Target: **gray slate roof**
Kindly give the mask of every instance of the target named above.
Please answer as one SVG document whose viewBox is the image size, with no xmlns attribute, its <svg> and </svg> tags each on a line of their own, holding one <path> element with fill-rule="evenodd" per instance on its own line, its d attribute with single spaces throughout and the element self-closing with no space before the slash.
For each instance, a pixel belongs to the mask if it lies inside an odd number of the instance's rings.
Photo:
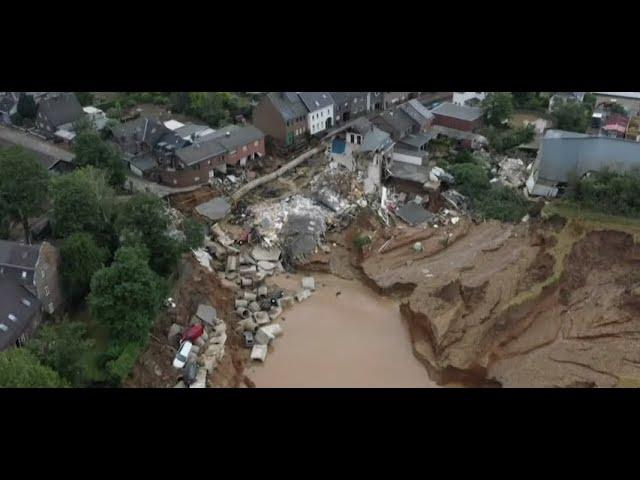
<svg viewBox="0 0 640 480">
<path fill-rule="evenodd" d="M 295 92 L 269 92 L 267 96 L 277 110 L 278 110 L 285 121 L 291 120 L 302 116 L 306 116 L 308 112 L 301 100 Z"/>
<path fill-rule="evenodd" d="M 10 241 L 0 240 L 0 266 L 12 266 L 18 268 L 23 268 L 34 269 L 36 265 L 39 255 L 40 247 L 36 245 L 28 245 Z"/>
<path fill-rule="evenodd" d="M 215 140 L 203 142 L 199 140 L 192 145 L 176 151 L 176 155 L 185 165 L 189 166 L 211 158 L 219 156 L 223 154 L 228 150 Z"/>
<path fill-rule="evenodd" d="M 367 132 L 364 136 L 363 142 L 360 148 L 362 152 L 374 151 L 379 150 L 383 150 L 392 144 L 392 140 L 390 134 L 383 131 L 376 127 L 373 127 L 373 129 Z"/>
<path fill-rule="evenodd" d="M 444 103 L 432 110 L 432 113 L 467 121 L 474 121 L 482 116 L 482 108 L 462 106 L 447 102 L 448 103 Z"/>
<path fill-rule="evenodd" d="M 374 119 L 374 123 L 383 130 L 394 135 L 404 135 L 405 132 L 410 131 L 413 125 L 412 119 L 403 111 L 400 109 L 396 108 L 394 109 L 383 112 Z"/>
<path fill-rule="evenodd" d="M 586 135 L 573 132 L 554 130 L 548 130 L 542 140 L 537 160 L 538 178 L 544 181 L 557 182 L 567 182 L 574 172 L 579 178 L 589 171 L 598 171 L 606 167 L 618 172 L 628 171 L 634 168 L 640 168 L 640 143 L 612 137 Z"/>
<path fill-rule="evenodd" d="M 329 92 L 298 92 L 299 97 L 309 112 L 312 112 L 329 106 L 334 104 L 334 101 Z"/>
<path fill-rule="evenodd" d="M 399 143 L 408 145 L 412 147 L 419 148 L 428 143 L 431 139 L 435 137 L 436 133 L 430 130 L 430 131 L 426 133 L 414 134 L 410 134 L 406 136 L 399 140 Z"/>
<path fill-rule="evenodd" d="M 4 327 L 0 326 L 0 351 L 14 346 L 16 341 L 30 325 L 34 317 L 38 313 L 41 304 L 37 298 L 24 287 L 17 282 L 0 275 L 0 322 Z M 15 321 L 9 318 L 10 313 L 15 317 Z M 28 301 L 23 304 L 23 300 Z"/>
<path fill-rule="evenodd" d="M 38 114 L 42 113 L 53 125 L 57 127 L 61 125 L 74 122 L 84 115 L 82 108 L 74 93 L 66 92 L 56 95 L 50 96 L 40 101 L 38 108 Z"/>
</svg>

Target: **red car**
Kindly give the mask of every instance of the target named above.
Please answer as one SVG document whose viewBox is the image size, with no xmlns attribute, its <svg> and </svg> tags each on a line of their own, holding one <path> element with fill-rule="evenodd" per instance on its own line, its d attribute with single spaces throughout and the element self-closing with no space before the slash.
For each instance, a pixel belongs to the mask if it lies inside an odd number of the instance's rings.
<svg viewBox="0 0 640 480">
<path fill-rule="evenodd" d="M 204 330 L 204 326 L 201 324 L 197 324 L 190 327 L 184 332 L 182 337 L 181 342 L 189 341 L 193 343 L 203 334 Z"/>
</svg>

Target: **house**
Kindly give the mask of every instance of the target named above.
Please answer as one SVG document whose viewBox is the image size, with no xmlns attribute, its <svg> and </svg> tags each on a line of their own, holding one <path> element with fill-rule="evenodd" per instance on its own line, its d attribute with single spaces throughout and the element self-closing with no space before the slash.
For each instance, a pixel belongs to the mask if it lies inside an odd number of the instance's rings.
<svg viewBox="0 0 640 480">
<path fill-rule="evenodd" d="M 390 108 L 395 105 L 407 101 L 409 98 L 409 92 L 383 92 L 383 108 L 386 109 Z"/>
<path fill-rule="evenodd" d="M 617 114 L 612 114 L 606 118 L 602 129 L 607 136 L 619 138 L 625 138 L 626 133 L 629 122 L 629 118 L 623 115 Z"/>
<path fill-rule="evenodd" d="M 117 125 L 113 130 L 113 139 L 123 152 L 135 155 L 145 152 L 150 152 L 157 148 L 159 144 L 161 149 L 169 150 L 180 148 L 189 143 L 180 136 L 173 132 L 162 123 L 155 118 L 151 117 L 139 117 L 139 118 Z"/>
<path fill-rule="evenodd" d="M 249 165 L 250 161 L 255 160 L 265 155 L 265 135 L 253 125 L 240 126 L 230 125 L 221 128 L 216 132 L 196 138 L 192 143 L 181 148 L 172 149 L 163 159 L 158 159 L 157 180 L 164 184 L 177 187 L 183 187 L 207 183 L 214 176 L 216 171 L 226 174 L 227 166 L 239 167 L 243 168 Z"/>
<path fill-rule="evenodd" d="M 434 119 L 434 115 L 421 103 L 417 99 L 412 99 L 405 103 L 399 105 L 399 109 L 409 116 L 414 123 L 414 127 L 413 131 L 416 133 L 427 132 L 432 125 Z"/>
<path fill-rule="evenodd" d="M 383 169 L 391 161 L 394 143 L 389 133 L 382 131 L 366 118 L 360 117 L 350 123 L 340 135 L 333 139 L 330 153 L 332 160 L 352 171 L 364 171 L 364 193 L 372 193 L 377 190 L 381 183 Z"/>
<path fill-rule="evenodd" d="M 443 137 L 449 138 L 455 140 L 460 148 L 475 149 L 479 149 L 488 146 L 488 141 L 486 137 L 472 132 L 454 129 L 438 125 L 434 125 L 431 130 L 430 133 L 434 138 Z"/>
<path fill-rule="evenodd" d="M 46 96 L 38 102 L 38 109 L 36 117 L 36 127 L 51 139 L 59 129 L 65 132 L 71 132 L 73 123 L 83 117 L 84 113 L 82 108 L 74 93 L 66 92 L 60 92 Z"/>
<path fill-rule="evenodd" d="M 477 128 L 481 125 L 482 113 L 482 108 L 457 105 L 448 102 L 440 105 L 431 111 L 434 116 L 433 124 L 464 131 L 470 132 Z"/>
<path fill-rule="evenodd" d="M 456 105 L 463 106 L 469 106 L 474 107 L 479 105 L 487 96 L 487 92 L 453 92 L 452 103 Z"/>
<path fill-rule="evenodd" d="M 308 111 L 301 99 L 296 92 L 268 92 L 260 101 L 252 113 L 253 124 L 267 136 L 270 145 L 276 152 L 285 154 L 298 149 L 306 144 L 306 135 L 309 130 L 309 124 L 307 120 Z"/>
<path fill-rule="evenodd" d="M 367 110 L 371 112 L 380 111 L 384 110 L 384 92 L 368 92 L 368 101 Z"/>
<path fill-rule="evenodd" d="M 58 274 L 59 256 L 58 250 L 46 242 L 39 245 L 26 245 L 15 242 L 0 240 L 0 350 L 23 344 L 27 337 L 31 335 L 40 321 L 42 311 L 53 315 L 64 302 Z"/>
<path fill-rule="evenodd" d="M 378 128 L 390 134 L 391 138 L 395 141 L 399 141 L 401 139 L 414 132 L 416 126 L 412 118 L 404 111 L 398 108 L 393 108 L 383 112 L 376 116 L 371 120 Z"/>
<path fill-rule="evenodd" d="M 334 125 L 334 101 L 329 92 L 297 92 L 307 111 L 308 130 L 311 135 L 316 135 L 330 128 Z"/>
<path fill-rule="evenodd" d="M 543 138 L 530 176 L 526 183 L 529 194 L 539 196 L 548 196 L 555 197 L 568 182 L 572 178 L 581 178 L 587 173 L 601 170 L 605 167 L 617 172 L 629 171 L 640 166 L 640 143 L 612 137 L 591 135 L 557 130 L 547 130 Z"/>
<path fill-rule="evenodd" d="M 335 124 L 338 125 L 342 124 L 360 116 L 365 115 L 369 112 L 371 99 L 369 92 L 329 92 L 334 101 L 334 112 Z"/>
</svg>

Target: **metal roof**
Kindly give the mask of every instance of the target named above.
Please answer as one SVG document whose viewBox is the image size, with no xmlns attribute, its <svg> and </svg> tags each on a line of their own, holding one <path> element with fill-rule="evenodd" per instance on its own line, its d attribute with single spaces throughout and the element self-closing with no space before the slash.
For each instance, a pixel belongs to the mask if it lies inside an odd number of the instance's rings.
<svg viewBox="0 0 640 480">
<path fill-rule="evenodd" d="M 597 95 L 602 95 L 616 97 L 632 99 L 640 100 L 640 92 L 592 92 Z"/>
<path fill-rule="evenodd" d="M 392 140 L 389 133 L 383 131 L 376 127 L 374 127 L 364 134 L 364 138 L 360 150 L 364 152 L 380 150 L 383 150 L 392 144 Z"/>
<path fill-rule="evenodd" d="M 10 241 L 0 240 L 0 266 L 8 266 L 18 268 L 23 268 L 34 269 L 37 263 L 40 251 L 40 245 L 28 245 Z"/>
<path fill-rule="evenodd" d="M 482 116 L 482 109 L 480 108 L 457 105 L 452 103 L 446 102 L 432 110 L 432 113 L 435 114 L 467 121 L 474 121 Z"/>
<path fill-rule="evenodd" d="M 39 102 L 38 111 L 38 115 L 42 114 L 56 127 L 67 123 L 71 123 L 79 119 L 84 113 L 82 108 L 74 93 L 61 93 L 47 98 Z"/>
<path fill-rule="evenodd" d="M 410 134 L 400 139 L 399 143 L 407 145 L 414 147 L 419 148 L 428 143 L 432 139 L 436 136 L 436 133 L 431 130 L 425 134 L 424 133 L 414 134 Z"/>
<path fill-rule="evenodd" d="M 590 171 L 598 171 L 606 167 L 618 172 L 624 172 L 640 166 L 640 143 L 633 141 L 611 137 L 601 136 L 594 136 L 556 130 L 548 130 L 542 140 L 537 160 L 538 178 L 544 181 L 557 182 L 567 182 L 573 173 L 580 177 Z"/>
</svg>

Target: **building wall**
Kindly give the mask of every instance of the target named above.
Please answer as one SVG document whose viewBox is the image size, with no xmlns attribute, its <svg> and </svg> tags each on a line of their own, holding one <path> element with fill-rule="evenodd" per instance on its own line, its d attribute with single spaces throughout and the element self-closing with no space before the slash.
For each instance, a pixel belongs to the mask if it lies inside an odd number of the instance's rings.
<svg viewBox="0 0 640 480">
<path fill-rule="evenodd" d="M 326 122 L 329 117 L 331 120 L 331 126 L 335 125 L 334 116 L 334 106 L 330 104 L 330 106 L 311 112 L 307 115 L 308 127 L 310 134 L 314 135 L 325 130 L 326 128 Z"/>
<path fill-rule="evenodd" d="M 452 117 L 445 116 L 437 113 L 438 112 L 432 112 L 434 115 L 434 119 L 433 124 L 464 131 L 470 132 L 479 127 L 481 119 L 479 118 L 474 121 L 468 121 Z"/>
<path fill-rule="evenodd" d="M 226 158 L 226 163 L 230 165 L 235 165 L 242 162 L 243 159 L 248 162 L 255 158 L 265 156 L 265 141 L 264 137 L 259 140 L 254 141 L 247 145 L 237 148 L 235 152 L 230 152 Z"/>
<path fill-rule="evenodd" d="M 40 246 L 40 255 L 34 273 L 34 282 L 38 298 L 42 303 L 43 310 L 50 314 L 54 314 L 64 302 L 64 297 L 60 282 L 59 272 L 60 258 L 59 251 L 49 243 L 45 242 Z"/>
<path fill-rule="evenodd" d="M 386 109 L 395 104 L 402 103 L 408 99 L 409 92 L 384 92 L 384 108 Z"/>
<path fill-rule="evenodd" d="M 268 97 L 264 96 L 252 113 L 252 120 L 254 125 L 264 133 L 280 143 L 285 143 L 288 128 L 287 127 L 284 120 L 277 109 L 273 105 Z"/>
<path fill-rule="evenodd" d="M 252 123 L 268 137 L 270 142 L 278 146 L 278 148 L 284 148 L 298 144 L 304 141 L 306 133 L 308 129 L 307 117 L 303 115 L 301 119 L 295 119 L 287 123 L 266 95 L 255 108 L 252 115 Z"/>
<path fill-rule="evenodd" d="M 214 175 L 215 170 L 226 164 L 226 156 L 220 154 L 220 156 L 205 160 L 197 164 L 180 169 L 172 170 L 161 170 L 157 172 L 155 180 L 162 184 L 177 187 L 186 187 L 206 184 Z"/>
<path fill-rule="evenodd" d="M 625 109 L 633 115 L 637 114 L 640 110 L 640 99 L 633 99 L 617 97 L 601 95 L 596 95 L 596 106 L 604 102 L 610 102 L 615 99 L 615 103 L 622 105 Z"/>
</svg>

